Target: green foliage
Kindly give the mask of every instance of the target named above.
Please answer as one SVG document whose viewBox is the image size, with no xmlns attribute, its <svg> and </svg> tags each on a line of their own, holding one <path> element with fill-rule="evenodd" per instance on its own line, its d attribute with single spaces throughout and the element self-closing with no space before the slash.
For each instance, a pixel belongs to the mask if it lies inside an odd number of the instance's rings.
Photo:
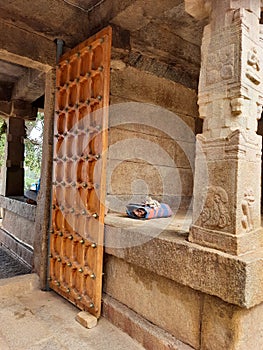
<svg viewBox="0 0 263 350">
<path fill-rule="evenodd" d="M 26 123 L 26 129 L 27 135 L 25 141 L 25 166 L 26 170 L 25 183 L 25 189 L 29 188 L 32 183 L 36 182 L 40 177 L 41 166 L 42 156 L 42 141 L 43 137 L 44 117 L 43 113 L 38 113 L 38 117 L 35 121 L 31 121 Z M 39 133 L 37 138 L 32 135 L 32 129 L 38 129 Z"/>
</svg>

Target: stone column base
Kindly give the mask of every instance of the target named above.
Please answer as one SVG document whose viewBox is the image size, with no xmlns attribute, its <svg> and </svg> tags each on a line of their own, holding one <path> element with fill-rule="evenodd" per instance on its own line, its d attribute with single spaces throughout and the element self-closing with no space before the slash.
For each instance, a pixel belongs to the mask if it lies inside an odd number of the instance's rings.
<svg viewBox="0 0 263 350">
<path fill-rule="evenodd" d="M 244 131 L 234 130 L 228 137 L 222 138 L 207 139 L 201 135 L 196 136 L 198 141 L 197 146 L 195 170 L 194 191 L 193 220 L 193 224 L 190 230 L 189 241 L 208 247 L 215 248 L 224 252 L 236 255 L 241 255 L 261 248 L 263 244 L 263 230 L 261 227 L 260 203 L 261 143 L 261 137 L 254 135 L 252 136 Z"/>
<path fill-rule="evenodd" d="M 242 255 L 259 249 L 263 247 L 263 228 L 260 228 L 251 232 L 238 235 L 236 235 L 229 233 L 207 229 L 194 225 L 192 225 L 190 229 L 190 233 L 188 238 L 190 242 L 196 243 L 206 247 L 215 248 L 227 253 L 234 255 Z"/>
</svg>

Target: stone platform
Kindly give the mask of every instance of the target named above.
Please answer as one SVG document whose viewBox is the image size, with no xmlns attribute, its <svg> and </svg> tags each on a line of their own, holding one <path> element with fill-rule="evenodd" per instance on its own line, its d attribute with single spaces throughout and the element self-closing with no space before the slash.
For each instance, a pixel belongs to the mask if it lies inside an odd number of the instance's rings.
<svg viewBox="0 0 263 350">
<path fill-rule="evenodd" d="M 143 350 L 143 347 L 110 323 L 105 318 L 101 318 L 95 328 L 89 330 L 80 325 L 75 319 L 79 310 L 53 292 L 44 292 L 39 289 L 38 277 L 33 274 L 24 276 L 20 276 L 0 281 L 0 320 L 1 325 L 0 336 L 0 350 L 64 350 L 69 349 L 80 350 L 84 349 L 91 350 L 104 350 L 108 349 L 121 350 Z"/>
</svg>

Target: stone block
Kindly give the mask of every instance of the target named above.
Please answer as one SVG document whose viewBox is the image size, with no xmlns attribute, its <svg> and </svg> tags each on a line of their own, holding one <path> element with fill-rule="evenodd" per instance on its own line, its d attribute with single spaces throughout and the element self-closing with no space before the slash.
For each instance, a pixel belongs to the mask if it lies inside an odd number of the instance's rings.
<svg viewBox="0 0 263 350">
<path fill-rule="evenodd" d="M 119 127 L 111 127 L 109 133 L 109 151 L 108 158 L 113 159 L 127 159 L 138 156 L 145 158 L 147 156 L 153 158 L 155 164 L 161 165 L 190 168 L 194 166 L 195 150 L 195 142 L 187 142 L 180 140 L 174 139 L 160 130 L 151 126 L 147 127 L 143 125 L 130 124 L 129 126 L 124 125 Z M 176 120 L 175 122 L 174 128 L 176 128 Z"/>
<path fill-rule="evenodd" d="M 263 348 L 263 303 L 249 310 L 239 308 L 239 307 L 228 304 L 219 299 L 209 296 L 205 296 L 204 301 L 202 328 L 201 350 L 211 350 L 232 349 L 236 350 L 259 349 Z"/>
<path fill-rule="evenodd" d="M 82 311 L 78 313 L 76 317 L 76 321 L 80 323 L 80 324 L 86 328 L 90 329 L 96 327 L 97 325 L 97 319 L 96 317 L 92 315 L 87 312 L 83 311 Z"/>
<path fill-rule="evenodd" d="M 168 279 L 159 276 L 137 266 L 129 264 L 122 260 L 109 256 L 106 261 L 105 268 L 105 280 L 104 291 L 142 316 L 149 321 L 167 331 L 173 335 L 178 339 L 196 348 L 199 346 L 199 334 L 201 295 L 189 288 L 181 286 Z"/>
<path fill-rule="evenodd" d="M 141 195 L 164 196 L 173 196 L 177 197 L 192 196 L 193 182 L 193 177 L 192 170 L 188 169 L 163 166 L 160 166 L 143 161 L 137 158 L 133 159 L 121 161 L 122 160 L 110 160 L 108 164 L 107 184 L 107 193 L 110 195 Z"/>
<path fill-rule="evenodd" d="M 18 296 L 22 297 L 23 296 L 27 293 L 38 290 L 39 288 L 39 277 L 35 274 L 29 274 L 31 275 L 26 275 L 18 276 L 6 279 L 1 279 L 0 282 L 0 294 L 1 298 L 6 298 Z"/>
<path fill-rule="evenodd" d="M 136 127 L 137 131 L 119 128 L 110 128 L 109 135 L 109 153 L 108 157 L 111 159 L 128 160 L 131 158 L 141 158 L 146 160 L 148 157 L 150 162 L 160 165 L 164 165 L 171 166 L 176 165 L 174 164 L 175 152 L 175 141 L 167 137 L 159 137 L 152 134 L 146 134 L 141 132 L 141 124 Z"/>
<path fill-rule="evenodd" d="M 165 79 L 157 77 L 152 74 L 139 71 L 139 75 L 137 69 L 129 67 L 121 71 L 112 72 L 111 77 L 111 94 L 114 96 L 123 97 L 128 100 L 154 104 L 165 108 L 175 113 L 187 116 L 196 117 L 198 114 L 196 94 L 194 90 L 189 89 L 177 83 L 169 81 Z"/>
<path fill-rule="evenodd" d="M 241 256 L 235 256 L 216 250 L 198 245 L 187 241 L 187 231 L 182 231 L 182 227 L 177 228 L 176 225 L 159 225 L 159 219 L 156 223 L 151 220 L 143 223 L 143 227 L 134 227 L 133 222 L 137 223 L 138 221 L 119 216 L 115 220 L 111 220 L 111 214 L 105 220 L 105 246 L 106 253 L 117 257 L 123 259 L 127 262 L 143 268 L 181 284 L 202 292 L 219 297 L 226 302 L 243 307 L 250 308 L 258 304 L 263 302 L 263 283 L 262 272 L 263 266 L 262 255 L 262 251 L 254 252 Z M 181 219 L 174 217 L 174 224 L 179 222 L 183 225 L 183 214 Z M 148 231 L 155 234 L 147 237 Z M 119 243 L 120 239 L 123 244 Z"/>
<path fill-rule="evenodd" d="M 32 247 L 35 237 L 35 232 L 34 230 L 35 224 L 34 222 L 16 214 L 11 211 L 5 209 L 4 213 L 4 217 L 2 223 L 3 228 L 17 238 Z"/>
<path fill-rule="evenodd" d="M 103 316 L 109 320 L 109 321 L 128 334 L 134 339 L 138 341 L 147 350 L 192 350 L 193 348 L 183 343 L 171 335 L 160 328 L 154 325 L 127 307 L 105 293 L 103 296 Z"/>
</svg>

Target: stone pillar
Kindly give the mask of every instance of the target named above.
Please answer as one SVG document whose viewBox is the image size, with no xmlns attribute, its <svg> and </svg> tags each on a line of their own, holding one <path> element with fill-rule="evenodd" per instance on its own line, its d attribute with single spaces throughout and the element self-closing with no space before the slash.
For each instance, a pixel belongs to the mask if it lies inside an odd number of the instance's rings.
<svg viewBox="0 0 263 350">
<path fill-rule="evenodd" d="M 263 52 L 260 19 L 260 0 L 222 0 L 218 1 L 202 0 L 185 0 L 187 12 L 198 18 L 203 18 L 209 14 L 209 24 L 205 27 L 201 49 L 202 53 L 198 100 L 200 117 L 204 120 L 203 133 L 197 136 L 197 147 L 194 191 L 193 224 L 190 231 L 189 240 L 204 246 L 215 248 L 234 255 L 241 255 L 262 247 L 262 232 L 260 222 L 261 164 L 261 137 L 256 134 L 257 126 L 257 120 L 261 117 L 263 98 L 263 86 L 262 82 L 263 68 L 262 60 Z"/>
<path fill-rule="evenodd" d="M 7 139 L 5 157 L 6 155 L 6 165 L 4 169 L 3 180 L 3 196 L 24 196 L 24 146 L 25 128 L 25 124 L 24 119 L 17 117 L 10 117 L 7 121 Z"/>
<path fill-rule="evenodd" d="M 35 228 L 34 253 L 34 271 L 38 273 L 40 277 L 40 283 L 41 289 L 47 289 L 47 283 L 48 253 L 48 232 L 50 220 L 51 195 L 52 181 L 53 151 L 53 132 L 55 100 L 56 72 L 55 68 L 51 68 L 46 74 L 45 87 L 44 126 L 42 156 L 41 179 L 40 191 L 38 195 L 38 203 L 36 211 Z"/>
</svg>

